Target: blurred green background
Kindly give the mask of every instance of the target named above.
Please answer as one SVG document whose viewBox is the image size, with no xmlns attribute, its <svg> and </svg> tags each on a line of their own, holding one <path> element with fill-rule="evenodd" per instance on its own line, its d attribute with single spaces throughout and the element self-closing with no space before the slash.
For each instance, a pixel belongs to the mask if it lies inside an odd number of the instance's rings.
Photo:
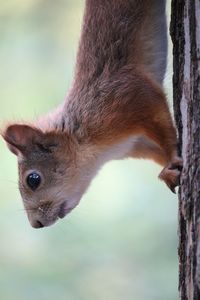
<svg viewBox="0 0 200 300">
<path fill-rule="evenodd" d="M 0 300 L 103 300 L 174 300 L 178 298 L 177 291 L 178 270 L 177 251 L 177 199 L 157 177 L 160 171 L 160 167 L 151 162 L 129 160 L 113 162 L 106 165 L 94 181 L 78 207 L 68 216 L 53 226 L 42 230 L 36 230 L 31 228 L 26 217 L 17 187 L 17 167 L 16 158 L 9 152 L 1 138 L 0 146 Z M 1 127 L 8 121 L 32 119 L 51 109 L 62 101 L 72 80 L 73 70 L 83 11 L 84 2 L 79 0 L 1 0 L 0 11 L 0 115 Z M 166 82 L 167 92 L 171 99 L 170 66 Z"/>
</svg>

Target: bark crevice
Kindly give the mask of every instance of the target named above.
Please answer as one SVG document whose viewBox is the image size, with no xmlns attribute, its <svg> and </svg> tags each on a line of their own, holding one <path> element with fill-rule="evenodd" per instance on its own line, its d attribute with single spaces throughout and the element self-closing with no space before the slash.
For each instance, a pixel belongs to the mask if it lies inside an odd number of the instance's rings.
<svg viewBox="0 0 200 300">
<path fill-rule="evenodd" d="M 172 8 L 170 32 L 173 44 L 173 65 L 174 71 L 173 80 L 174 102 L 174 110 L 179 138 L 179 151 L 183 158 L 183 169 L 181 179 L 181 186 L 179 192 L 179 284 L 180 300 L 200 300 L 200 0 L 172 0 Z"/>
</svg>

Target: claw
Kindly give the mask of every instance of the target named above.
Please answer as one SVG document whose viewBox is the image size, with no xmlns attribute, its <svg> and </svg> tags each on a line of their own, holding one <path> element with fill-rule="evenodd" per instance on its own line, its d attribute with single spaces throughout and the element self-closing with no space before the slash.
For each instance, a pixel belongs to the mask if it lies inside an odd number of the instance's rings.
<svg viewBox="0 0 200 300">
<path fill-rule="evenodd" d="M 180 176 L 182 168 L 182 159 L 178 157 L 177 158 L 172 161 L 174 162 L 172 162 L 163 169 L 160 174 L 159 177 L 161 180 L 165 181 L 166 184 L 172 192 L 176 194 L 175 187 L 180 185 Z"/>
<path fill-rule="evenodd" d="M 169 189 L 175 194 L 176 194 L 175 186 L 172 186 L 168 185 Z"/>
</svg>

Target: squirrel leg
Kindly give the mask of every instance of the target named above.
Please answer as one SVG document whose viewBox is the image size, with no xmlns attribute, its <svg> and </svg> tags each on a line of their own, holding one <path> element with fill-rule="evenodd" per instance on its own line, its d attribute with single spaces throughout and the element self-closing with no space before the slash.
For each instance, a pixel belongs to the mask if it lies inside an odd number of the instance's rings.
<svg viewBox="0 0 200 300">
<path fill-rule="evenodd" d="M 128 157 L 138 158 L 149 159 L 154 161 L 159 164 L 166 167 L 162 170 L 159 176 L 160 179 L 163 180 L 172 191 L 173 192 L 175 192 L 175 187 L 179 185 L 179 181 L 180 173 L 182 166 L 182 159 L 180 158 L 176 155 L 172 156 L 172 160 L 169 162 L 166 155 L 164 150 L 154 142 L 143 136 L 141 136 L 136 139 L 132 151 L 128 153 Z"/>
<path fill-rule="evenodd" d="M 175 187 L 180 184 L 179 179 L 180 181 L 180 174 L 182 167 L 182 158 L 178 157 L 177 150 L 177 139 L 175 129 L 173 125 L 172 119 L 165 101 L 163 101 L 162 105 L 158 105 L 158 111 L 157 112 L 158 118 L 154 117 L 148 125 L 148 121 L 145 127 L 145 135 L 151 140 L 158 145 L 158 146 L 162 151 L 163 156 L 162 157 L 164 162 L 165 168 L 160 172 L 159 178 L 164 181 L 171 190 L 171 191 L 175 193 Z M 158 150 L 155 150 L 155 157 L 157 156 Z M 160 111 L 159 110 L 161 106 Z"/>
<path fill-rule="evenodd" d="M 150 140 L 144 136 L 139 136 L 134 140 L 134 144 L 132 149 L 128 154 L 127 156 L 130 157 L 137 158 L 148 159 L 152 160 L 161 165 L 164 166 L 167 164 L 166 156 L 163 150 L 154 142 Z"/>
<path fill-rule="evenodd" d="M 180 175 L 182 168 L 182 159 L 179 157 L 177 156 L 163 169 L 159 175 L 159 178 L 164 181 L 171 190 L 174 194 L 175 192 L 175 187 L 179 185 L 180 183 Z"/>
<path fill-rule="evenodd" d="M 182 166 L 182 160 L 177 153 L 177 139 L 176 132 L 164 93 L 159 85 L 148 77 L 143 74 L 140 78 L 141 86 L 138 83 L 138 88 L 136 96 L 139 95 L 135 101 L 129 102 L 130 106 L 128 107 L 127 116 L 129 116 L 129 112 L 133 112 L 132 117 L 134 128 L 138 128 L 143 136 L 148 139 L 142 138 L 139 139 L 135 149 L 132 153 L 133 156 L 150 158 L 164 166 L 164 168 L 158 177 L 164 181 L 171 190 L 175 193 L 175 188 L 179 183 L 180 173 Z M 140 110 L 137 110 L 139 103 L 141 104 Z M 127 121 L 131 123 L 131 118 Z"/>
</svg>

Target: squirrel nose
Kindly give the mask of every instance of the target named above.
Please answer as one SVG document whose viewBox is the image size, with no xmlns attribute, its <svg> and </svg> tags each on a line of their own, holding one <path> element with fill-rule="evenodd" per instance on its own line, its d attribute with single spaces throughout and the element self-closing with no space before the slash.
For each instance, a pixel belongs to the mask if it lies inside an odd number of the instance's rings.
<svg viewBox="0 0 200 300">
<path fill-rule="evenodd" d="M 31 225 L 33 226 L 31 227 L 38 228 L 43 228 L 44 226 L 41 221 L 37 220 L 35 220 Z"/>
</svg>

